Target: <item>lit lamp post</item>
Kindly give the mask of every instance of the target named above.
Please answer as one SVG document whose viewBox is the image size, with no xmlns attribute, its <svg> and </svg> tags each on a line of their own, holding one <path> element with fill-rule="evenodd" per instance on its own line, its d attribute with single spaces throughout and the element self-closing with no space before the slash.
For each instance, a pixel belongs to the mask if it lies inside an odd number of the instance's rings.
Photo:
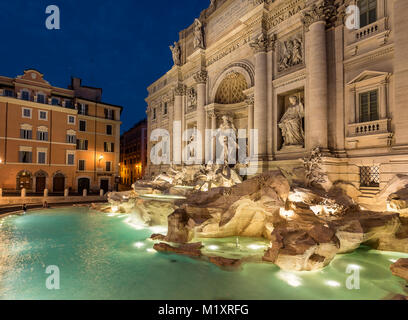
<svg viewBox="0 0 408 320">
<path fill-rule="evenodd" d="M 101 163 L 101 162 L 104 158 L 103 154 L 102 156 L 101 154 L 98 160 L 99 160 L 99 167 Z"/>
</svg>

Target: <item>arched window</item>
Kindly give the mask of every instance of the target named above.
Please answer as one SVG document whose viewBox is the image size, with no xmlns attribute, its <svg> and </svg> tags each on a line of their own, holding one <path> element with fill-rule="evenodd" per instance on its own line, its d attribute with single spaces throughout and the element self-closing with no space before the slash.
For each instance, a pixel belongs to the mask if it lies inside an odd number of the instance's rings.
<svg viewBox="0 0 408 320">
<path fill-rule="evenodd" d="M 215 102 L 221 104 L 233 104 L 237 103 L 242 102 L 247 98 L 243 91 L 248 89 L 248 85 L 244 76 L 237 72 L 232 72 L 227 74 L 225 78 L 221 83 L 216 93 Z"/>
</svg>

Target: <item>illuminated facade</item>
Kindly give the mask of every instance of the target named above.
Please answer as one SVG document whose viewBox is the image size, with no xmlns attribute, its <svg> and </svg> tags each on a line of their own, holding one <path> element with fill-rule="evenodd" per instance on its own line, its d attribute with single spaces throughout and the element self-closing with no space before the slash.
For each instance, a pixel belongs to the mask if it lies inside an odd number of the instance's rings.
<svg viewBox="0 0 408 320">
<path fill-rule="evenodd" d="M 4 190 L 19 190 L 24 188 L 29 192 L 43 193 L 46 188 L 51 193 L 64 193 L 65 189 L 82 193 L 83 188 L 89 191 L 110 190 L 114 189 L 115 179 L 118 175 L 120 127 L 120 118 L 122 107 L 101 102 L 102 89 L 81 86 L 81 80 L 74 77 L 68 89 L 53 87 L 44 79 L 42 74 L 35 70 L 25 70 L 24 75 L 14 78 L 0 77 L 0 187 Z"/>
<path fill-rule="evenodd" d="M 208 129 L 216 130 L 222 125 L 223 117 L 227 117 L 237 129 L 248 130 L 247 151 L 256 143 L 257 149 L 252 157 L 257 163 L 258 173 L 279 167 L 296 176 L 303 168 L 301 159 L 318 147 L 323 153 L 323 165 L 331 182 L 344 181 L 352 184 L 361 191 L 361 199 L 369 198 L 380 190 L 397 174 L 408 172 L 408 65 L 406 57 L 408 38 L 407 26 L 408 0 L 252 0 L 215 0 L 190 27 L 180 32 L 178 41 L 171 47 L 174 63 L 172 69 L 148 87 L 148 134 L 159 128 L 167 130 L 171 137 L 181 137 L 187 128 L 197 128 L 201 133 Z M 356 4 L 360 7 L 360 26 L 351 28 L 346 25 L 348 19 L 347 8 Z M 176 162 L 184 156 L 183 149 L 189 141 L 181 140 L 181 148 L 170 147 L 170 161 Z M 149 160 L 148 175 L 159 174 L 168 170 L 168 164 L 154 164 Z M 202 157 L 214 159 L 214 152 L 209 144 L 203 143 Z M 258 130 L 258 141 L 252 141 L 248 132 L 252 129 Z M 149 145 L 148 154 L 156 144 L 153 140 Z M 175 120 L 181 124 L 180 129 L 174 127 Z"/>
<path fill-rule="evenodd" d="M 121 182 L 124 185 L 130 187 L 135 181 L 144 177 L 147 164 L 147 120 L 142 120 L 121 136 L 120 170 Z"/>
</svg>

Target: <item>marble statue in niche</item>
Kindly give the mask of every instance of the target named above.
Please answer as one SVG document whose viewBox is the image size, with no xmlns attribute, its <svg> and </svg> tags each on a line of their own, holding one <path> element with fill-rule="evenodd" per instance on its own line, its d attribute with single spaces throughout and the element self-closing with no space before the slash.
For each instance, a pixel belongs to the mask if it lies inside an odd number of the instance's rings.
<svg viewBox="0 0 408 320">
<path fill-rule="evenodd" d="M 223 155 L 223 160 L 224 164 L 229 164 L 229 154 L 234 152 L 230 150 L 238 150 L 238 146 L 237 142 L 238 132 L 233 122 L 232 117 L 223 114 L 222 118 L 222 122 L 218 130 L 219 132 L 219 142 L 223 147 L 224 154 Z M 229 142 L 232 142 L 232 145 L 229 145 Z"/>
<path fill-rule="evenodd" d="M 179 44 L 176 42 L 174 42 L 174 46 L 171 46 L 170 44 L 170 51 L 171 49 L 174 65 L 179 66 L 181 65 L 181 50 Z"/>
<path fill-rule="evenodd" d="M 194 27 L 193 31 L 194 37 L 194 49 L 200 48 L 205 50 L 204 43 L 203 26 L 200 20 L 199 19 L 195 19 Z"/>
<path fill-rule="evenodd" d="M 289 68 L 303 63 L 303 44 L 302 39 L 300 36 L 293 39 L 281 42 L 280 49 L 278 67 L 279 72 L 283 71 Z"/>
<path fill-rule="evenodd" d="M 303 121 L 305 114 L 303 105 L 296 96 L 291 96 L 289 99 L 290 105 L 287 109 L 281 120 L 280 119 L 279 127 L 281 130 L 284 141 L 283 145 L 284 147 L 295 146 L 303 147 L 305 140 L 305 135 L 303 127 Z"/>
</svg>

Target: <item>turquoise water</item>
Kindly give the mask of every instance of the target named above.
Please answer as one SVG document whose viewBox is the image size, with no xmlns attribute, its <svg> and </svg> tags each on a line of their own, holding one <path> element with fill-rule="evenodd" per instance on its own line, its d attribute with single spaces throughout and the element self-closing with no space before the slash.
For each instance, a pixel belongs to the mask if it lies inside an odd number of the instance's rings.
<svg viewBox="0 0 408 320">
<path fill-rule="evenodd" d="M 408 254 L 384 253 L 363 248 L 352 254 L 339 256 L 323 271 L 308 273 L 296 273 L 282 272 L 274 265 L 263 263 L 246 263 L 239 271 L 225 271 L 207 262 L 181 256 L 157 253 L 152 248 L 154 243 L 147 238 L 161 229 L 139 228 L 126 223 L 127 216 L 111 216 L 76 208 L 32 212 L 24 216 L 10 216 L 0 220 L 0 299 L 221 299 L 384 299 L 396 294 L 408 294 L 403 280 L 393 276 L 388 267 L 397 259 Z M 267 244 L 261 239 L 240 239 L 238 248 L 235 239 L 208 240 L 204 251 L 214 253 L 227 252 L 231 257 L 251 253 L 254 259 L 259 257 Z M 48 266 L 58 266 L 60 273 L 60 290 L 49 290 L 45 287 L 48 275 L 44 272 Z M 360 290 L 349 290 L 345 287 L 348 275 L 346 270 L 349 265 L 360 268 Z"/>
</svg>

